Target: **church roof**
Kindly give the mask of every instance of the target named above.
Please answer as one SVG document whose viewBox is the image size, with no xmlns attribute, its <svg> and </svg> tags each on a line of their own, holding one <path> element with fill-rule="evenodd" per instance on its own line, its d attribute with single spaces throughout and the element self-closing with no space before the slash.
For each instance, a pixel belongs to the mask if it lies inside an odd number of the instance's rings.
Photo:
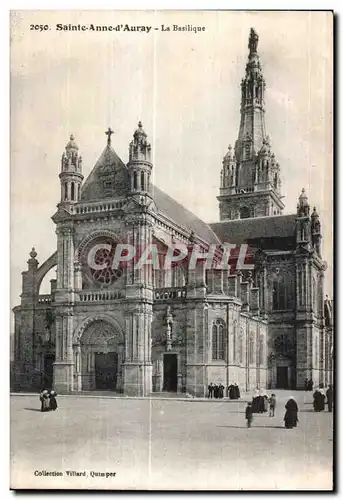
<svg viewBox="0 0 343 500">
<path fill-rule="evenodd" d="M 287 238 L 295 236 L 296 222 L 296 217 L 295 213 L 290 215 L 282 215 L 266 217 L 252 218 L 233 220 L 229 220 L 216 223 L 211 223 L 210 226 L 220 239 L 223 242 L 229 242 L 237 244 L 263 238 Z"/>
<path fill-rule="evenodd" d="M 129 189 L 129 175 L 127 167 L 118 156 L 109 143 L 104 150 L 96 164 L 86 180 L 81 191 L 81 202 L 93 201 L 97 201 L 108 198 L 123 197 L 127 196 Z M 160 213 L 164 214 L 170 219 L 187 230 L 193 231 L 198 236 L 203 239 L 208 243 L 219 243 L 219 240 L 210 226 L 201 220 L 194 214 L 154 185 L 152 185 L 151 190 L 157 209 Z"/>
<path fill-rule="evenodd" d="M 152 192 L 154 200 L 159 212 L 163 213 L 169 218 L 185 228 L 190 230 L 210 244 L 218 244 L 220 241 L 211 227 L 200 219 L 194 214 L 161 190 L 155 186 L 152 186 Z"/>
<path fill-rule="evenodd" d="M 121 197 L 127 193 L 129 185 L 129 177 L 126 165 L 122 161 L 111 146 L 109 143 L 102 153 L 96 164 L 84 183 L 81 192 L 81 201 L 92 201 L 101 200 L 107 198 Z"/>
</svg>

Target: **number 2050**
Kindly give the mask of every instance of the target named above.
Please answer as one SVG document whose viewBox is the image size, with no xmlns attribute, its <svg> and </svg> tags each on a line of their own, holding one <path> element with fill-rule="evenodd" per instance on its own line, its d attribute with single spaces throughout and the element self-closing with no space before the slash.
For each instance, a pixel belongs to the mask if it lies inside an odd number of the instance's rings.
<svg viewBox="0 0 343 500">
<path fill-rule="evenodd" d="M 31 24 L 30 26 L 30 30 L 43 31 L 49 30 L 49 26 L 47 25 L 37 25 Z"/>
</svg>

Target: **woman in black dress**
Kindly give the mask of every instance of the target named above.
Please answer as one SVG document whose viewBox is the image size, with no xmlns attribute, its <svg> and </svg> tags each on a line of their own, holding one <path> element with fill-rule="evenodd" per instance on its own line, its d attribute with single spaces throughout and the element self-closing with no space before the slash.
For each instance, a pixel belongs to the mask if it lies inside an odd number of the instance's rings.
<svg viewBox="0 0 343 500">
<path fill-rule="evenodd" d="M 49 410 L 49 394 L 48 390 L 44 390 L 40 393 L 41 411 L 42 412 L 50 411 Z"/>
<path fill-rule="evenodd" d="M 53 390 L 51 390 L 49 394 L 50 403 L 49 406 L 49 410 L 51 410 L 55 411 L 57 408 L 58 407 L 56 399 L 57 393 Z"/>
<path fill-rule="evenodd" d="M 297 427 L 298 419 L 298 407 L 296 402 L 292 396 L 287 402 L 285 406 L 286 410 L 285 416 L 284 417 L 285 427 L 289 429 L 294 428 L 292 427 Z"/>
</svg>

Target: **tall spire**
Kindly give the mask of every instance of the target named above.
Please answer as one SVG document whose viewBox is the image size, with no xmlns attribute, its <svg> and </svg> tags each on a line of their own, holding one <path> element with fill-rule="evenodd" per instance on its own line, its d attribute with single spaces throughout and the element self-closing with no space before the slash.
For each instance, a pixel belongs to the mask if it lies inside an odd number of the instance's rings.
<svg viewBox="0 0 343 500">
<path fill-rule="evenodd" d="M 264 95 L 266 84 L 263 76 L 262 69 L 257 51 L 258 40 L 258 36 L 255 30 L 251 28 L 248 45 L 249 51 L 245 77 L 242 81 L 241 86 L 241 117 L 238 141 L 236 144 L 236 156 L 243 159 L 245 161 L 250 159 L 254 151 L 257 152 L 261 147 L 266 136 L 264 115 L 265 111 L 264 102 Z"/>
<path fill-rule="evenodd" d="M 221 175 L 221 186 L 219 198 L 220 204 L 220 219 L 235 219 L 245 217 L 255 217 L 275 215 L 281 214 L 284 206 L 280 192 L 281 188 L 280 167 L 271 148 L 270 140 L 266 133 L 265 118 L 265 105 L 264 98 L 266 85 L 263 74 L 258 52 L 257 52 L 259 37 L 255 30 L 251 27 L 248 43 L 249 54 L 245 70 L 245 76 L 241 83 L 241 93 L 240 124 L 238 136 L 233 153 L 226 154 L 223 161 L 223 167 Z"/>
</svg>

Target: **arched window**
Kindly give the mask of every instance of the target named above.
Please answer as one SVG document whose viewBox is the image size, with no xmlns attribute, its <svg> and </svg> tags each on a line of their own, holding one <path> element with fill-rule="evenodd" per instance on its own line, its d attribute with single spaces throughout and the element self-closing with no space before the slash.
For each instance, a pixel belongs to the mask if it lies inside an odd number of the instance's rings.
<svg viewBox="0 0 343 500">
<path fill-rule="evenodd" d="M 78 189 L 77 193 L 78 191 L 78 195 L 77 199 L 80 200 L 80 185 L 78 185 Z"/>
<path fill-rule="evenodd" d="M 239 343 L 239 362 L 242 366 L 244 363 L 244 356 L 243 358 L 244 350 L 244 343 L 243 345 L 244 339 L 244 334 L 243 329 L 240 330 Z"/>
<path fill-rule="evenodd" d="M 171 268 L 171 286 L 174 287 L 181 287 L 185 286 L 185 274 L 184 270 L 181 266 L 177 265 Z"/>
<path fill-rule="evenodd" d="M 273 285 L 273 310 L 279 310 L 292 309 L 294 296 L 293 289 L 293 279 L 290 273 L 287 272 L 284 276 L 279 276 L 274 280 Z"/>
<path fill-rule="evenodd" d="M 67 200 L 68 198 L 68 185 L 66 181 L 64 184 L 64 200 Z"/>
<path fill-rule="evenodd" d="M 244 145 L 244 160 L 249 160 L 251 156 L 251 145 L 252 144 L 248 143 Z"/>
<path fill-rule="evenodd" d="M 218 359 L 223 360 L 225 359 L 224 342 L 224 327 L 221 323 L 218 328 Z"/>
<path fill-rule="evenodd" d="M 74 201 L 75 197 L 75 185 L 73 181 L 71 184 L 71 200 Z"/>
<path fill-rule="evenodd" d="M 225 326 L 221 320 L 217 320 L 212 326 L 212 360 L 225 360 L 225 349 L 226 345 L 225 340 Z"/>
<path fill-rule="evenodd" d="M 251 217 L 250 216 L 250 211 L 249 207 L 244 207 L 246 206 L 242 207 L 241 206 L 240 213 L 240 218 L 242 219 Z"/>
<path fill-rule="evenodd" d="M 288 357 L 292 355 L 293 349 L 292 339 L 286 334 L 282 334 L 275 338 L 274 343 L 274 348 L 276 352 L 276 354 Z"/>
<path fill-rule="evenodd" d="M 165 280 L 166 276 L 165 274 L 165 270 L 161 269 L 155 269 L 154 271 L 153 269 L 154 279 L 154 283 L 156 288 L 164 288 L 165 286 Z"/>
<path fill-rule="evenodd" d="M 264 341 L 264 336 L 261 336 L 259 342 L 259 362 L 258 364 L 263 366 L 265 363 L 264 356 L 265 358 Z"/>
<path fill-rule="evenodd" d="M 233 324 L 233 335 L 232 340 L 233 340 L 232 344 L 233 356 L 233 362 L 236 363 L 237 359 L 237 347 L 236 343 L 237 331 L 237 321 L 235 320 Z"/>
<path fill-rule="evenodd" d="M 318 368 L 318 352 L 319 342 L 317 338 L 314 338 L 313 341 L 314 341 L 313 350 L 313 366 L 315 369 Z"/>
<path fill-rule="evenodd" d="M 133 176 L 133 189 L 136 190 L 137 190 L 137 173 L 138 172 L 134 171 Z"/>
<path fill-rule="evenodd" d="M 313 276 L 312 283 L 312 299 L 313 309 L 314 313 L 317 313 L 317 283 L 315 278 Z"/>
<path fill-rule="evenodd" d="M 249 341 L 249 364 L 251 365 L 255 364 L 256 360 L 255 357 L 254 340 L 253 336 L 250 336 Z"/>
<path fill-rule="evenodd" d="M 275 173 L 274 178 L 274 189 L 277 189 L 278 187 L 278 177 L 277 173 Z"/>
<path fill-rule="evenodd" d="M 143 190 L 144 192 L 145 188 L 145 176 L 143 170 L 141 173 L 141 190 Z"/>
<path fill-rule="evenodd" d="M 218 354 L 217 345 L 217 325 L 213 324 L 212 329 L 212 359 L 214 360 L 218 359 L 217 354 Z"/>
</svg>

